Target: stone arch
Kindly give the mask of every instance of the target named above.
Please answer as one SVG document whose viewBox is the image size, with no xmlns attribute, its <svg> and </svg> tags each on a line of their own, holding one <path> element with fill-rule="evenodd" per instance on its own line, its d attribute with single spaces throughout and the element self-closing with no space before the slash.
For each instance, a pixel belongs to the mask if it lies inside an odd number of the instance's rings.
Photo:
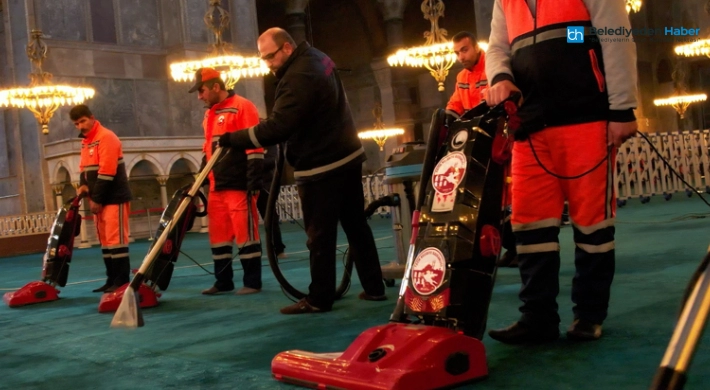
<svg viewBox="0 0 710 390">
<path fill-rule="evenodd" d="M 194 175 L 199 171 L 200 163 L 196 164 L 194 158 L 189 158 L 193 156 L 184 155 L 171 161 L 169 168 L 169 172 L 168 179 L 166 183 L 166 190 L 169 197 L 173 194 L 180 188 L 186 185 L 188 185 L 194 182 Z"/>
<path fill-rule="evenodd" d="M 154 167 L 154 172 L 156 176 L 165 174 L 160 162 L 157 158 L 149 154 L 142 154 L 135 157 L 125 166 L 130 178 L 130 172 L 132 172 L 137 165 L 144 161 L 150 162 L 152 167 Z"/>
<path fill-rule="evenodd" d="M 59 189 L 55 188 L 60 186 L 61 190 L 61 202 L 57 198 L 57 208 L 59 208 L 66 202 L 73 198 L 76 194 L 76 190 L 73 185 L 72 182 L 71 172 L 65 165 L 61 160 L 57 165 L 53 176 L 54 178 L 54 184 L 55 197 L 60 196 L 55 192 Z M 77 180 L 78 183 L 78 177 Z"/>
<path fill-rule="evenodd" d="M 52 175 L 53 179 L 53 182 L 57 184 L 67 182 L 72 183 L 71 170 L 69 166 L 64 160 L 59 160 L 55 166 L 54 171 Z M 78 182 L 78 177 L 77 180 Z"/>
<path fill-rule="evenodd" d="M 135 216 L 140 216 L 145 210 L 161 208 L 160 187 L 158 178 L 162 173 L 156 159 L 152 158 L 145 158 L 135 162 L 131 167 L 128 175 L 129 183 L 133 197 L 131 204 L 131 210 L 136 213 Z"/>
<path fill-rule="evenodd" d="M 201 162 L 194 154 L 181 152 L 173 155 L 170 159 L 166 166 L 166 173 L 171 174 L 175 164 L 180 160 L 184 160 L 189 162 L 189 167 L 193 169 L 193 172 L 196 173 L 201 165 Z"/>
</svg>

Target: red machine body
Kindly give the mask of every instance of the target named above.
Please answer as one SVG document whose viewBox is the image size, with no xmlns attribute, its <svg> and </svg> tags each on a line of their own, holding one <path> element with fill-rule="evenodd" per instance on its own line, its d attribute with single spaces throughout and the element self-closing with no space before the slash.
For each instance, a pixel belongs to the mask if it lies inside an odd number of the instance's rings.
<svg viewBox="0 0 710 390">
<path fill-rule="evenodd" d="M 118 308 L 123 298 L 125 291 L 128 287 L 130 283 L 127 283 L 110 293 L 104 293 L 101 298 L 98 308 L 99 313 L 115 312 Z M 158 299 L 161 295 L 146 285 L 145 284 L 141 284 L 137 292 L 141 308 L 155 307 L 159 304 Z"/>
<path fill-rule="evenodd" d="M 318 354 L 297 350 L 281 353 L 272 360 L 272 370 L 276 379 L 286 382 L 321 389 L 350 389 L 354 390 L 377 389 L 432 389 L 445 387 L 482 378 L 488 374 L 485 362 L 485 351 L 480 341 L 445 328 L 440 327 L 392 323 L 371 328 L 362 333 L 344 352 Z"/>
<path fill-rule="evenodd" d="M 14 292 L 9 292 L 3 295 L 4 302 L 10 307 L 18 307 L 33 304 L 58 300 L 60 291 L 58 290 L 50 284 L 40 281 L 34 281 L 25 285 L 21 288 Z"/>
<path fill-rule="evenodd" d="M 397 303 L 389 324 L 371 328 L 362 333 L 343 353 L 314 353 L 297 350 L 279 353 L 272 361 L 272 373 L 275 379 L 303 386 L 321 389 L 432 389 L 447 388 L 486 377 L 488 373 L 484 347 L 482 342 L 495 275 L 495 260 L 500 252 L 505 170 L 510 148 L 507 132 L 519 124 L 514 115 L 517 107 L 513 104 L 502 104 L 490 110 L 484 103 L 445 127 L 445 113 L 440 109 L 433 117 L 422 174 L 419 197 L 412 221 L 412 240 Z"/>
</svg>

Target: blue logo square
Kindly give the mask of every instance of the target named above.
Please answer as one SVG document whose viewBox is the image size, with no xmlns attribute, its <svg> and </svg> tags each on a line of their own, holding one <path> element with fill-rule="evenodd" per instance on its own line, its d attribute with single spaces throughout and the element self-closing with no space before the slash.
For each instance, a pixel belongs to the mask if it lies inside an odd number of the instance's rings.
<svg viewBox="0 0 710 390">
<path fill-rule="evenodd" d="M 567 43 L 584 43 L 584 26 L 567 26 Z"/>
</svg>

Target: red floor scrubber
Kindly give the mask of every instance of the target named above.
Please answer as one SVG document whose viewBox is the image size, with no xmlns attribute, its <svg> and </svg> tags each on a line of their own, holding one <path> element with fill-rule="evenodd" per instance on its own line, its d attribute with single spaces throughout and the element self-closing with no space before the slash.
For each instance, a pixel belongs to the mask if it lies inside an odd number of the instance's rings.
<svg viewBox="0 0 710 390">
<path fill-rule="evenodd" d="M 197 214 L 194 201 L 196 196 L 201 197 L 206 210 L 207 203 L 203 195 L 198 195 L 205 180 L 222 153 L 229 153 L 229 149 L 217 147 L 193 183 L 186 192 L 184 187 L 176 193 L 163 215 L 157 236 L 130 283 L 123 286 L 117 294 L 105 294 L 106 298 L 101 300 L 104 307 L 111 307 L 115 313 L 111 322 L 111 328 L 135 328 L 145 326 L 141 309 L 153 301 L 148 294 L 155 294 L 155 288 L 162 286 L 167 289 L 173 269 L 172 263 L 177 259 L 179 248 L 185 233 L 192 224 L 195 216 L 205 214 Z M 145 281 L 152 282 L 152 286 L 145 285 Z"/>
<path fill-rule="evenodd" d="M 75 237 L 79 235 L 81 227 L 81 217 L 79 213 L 82 197 L 77 196 L 69 201 L 59 210 L 51 228 L 43 261 L 41 280 L 28 283 L 17 291 L 4 294 L 3 299 L 9 307 L 18 307 L 33 304 L 58 300 L 60 291 L 55 286 L 65 287 L 67 281 L 70 261 L 71 261 Z"/>
<path fill-rule="evenodd" d="M 193 201 L 189 201 L 182 215 L 176 217 L 176 212 L 180 204 L 187 198 L 194 199 L 189 193 L 193 184 L 189 184 L 176 191 L 169 203 L 162 214 L 155 237 L 160 237 L 166 230 L 170 226 L 166 239 L 156 257 L 149 268 L 145 276 L 145 282 L 150 284 L 141 284 L 137 292 L 140 307 L 145 308 L 153 307 L 158 305 L 158 299 L 161 295 L 159 291 L 164 291 L 168 288 L 174 268 L 174 264 L 177 260 L 185 233 L 192 229 L 196 217 L 204 217 L 207 213 L 207 201 L 202 191 L 197 191 L 196 195 L 204 206 L 202 211 L 197 211 L 197 204 Z M 113 292 L 103 294 L 97 310 L 102 313 L 109 312 L 115 312 L 119 307 L 128 284 L 127 283 Z M 152 251 L 158 241 L 153 241 L 148 252 Z"/>
<path fill-rule="evenodd" d="M 495 262 L 499 252 L 506 163 L 510 156 L 509 130 L 514 131 L 519 124 L 515 102 L 520 98 L 518 94 L 490 110 L 484 102 L 447 126 L 443 109 L 433 115 L 421 177 L 419 195 L 412 219 L 412 233 L 405 271 L 396 306 L 388 324 L 374 327 L 364 331 L 343 353 L 317 353 L 295 350 L 279 353 L 272 361 L 272 373 L 275 379 L 302 386 L 323 389 L 433 389 L 450 387 L 484 378 L 488 373 L 484 346 L 482 342 L 495 275 Z"/>
</svg>

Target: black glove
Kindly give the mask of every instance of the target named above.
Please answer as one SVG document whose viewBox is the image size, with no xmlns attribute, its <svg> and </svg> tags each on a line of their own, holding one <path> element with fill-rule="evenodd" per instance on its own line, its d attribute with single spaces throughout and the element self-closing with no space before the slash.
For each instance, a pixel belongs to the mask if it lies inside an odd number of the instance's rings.
<svg viewBox="0 0 710 390">
<path fill-rule="evenodd" d="M 231 136 L 230 138 L 231 133 L 224 133 L 219 137 L 218 144 L 220 147 L 227 148 L 232 146 L 231 143 Z"/>
</svg>

